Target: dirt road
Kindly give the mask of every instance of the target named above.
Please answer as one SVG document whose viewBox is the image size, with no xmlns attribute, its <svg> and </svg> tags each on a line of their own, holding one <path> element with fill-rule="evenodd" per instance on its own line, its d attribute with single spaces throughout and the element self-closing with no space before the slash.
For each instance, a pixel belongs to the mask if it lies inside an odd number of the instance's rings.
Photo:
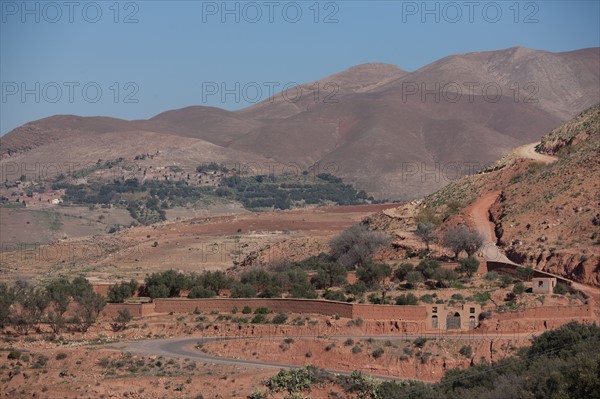
<svg viewBox="0 0 600 399">
<path fill-rule="evenodd" d="M 558 157 L 543 154 L 536 152 L 535 148 L 540 142 L 533 143 L 527 144 L 517 148 L 514 152 L 522 158 L 526 159 L 530 159 L 541 162 L 546 163 L 551 163 L 557 161 Z"/>
</svg>

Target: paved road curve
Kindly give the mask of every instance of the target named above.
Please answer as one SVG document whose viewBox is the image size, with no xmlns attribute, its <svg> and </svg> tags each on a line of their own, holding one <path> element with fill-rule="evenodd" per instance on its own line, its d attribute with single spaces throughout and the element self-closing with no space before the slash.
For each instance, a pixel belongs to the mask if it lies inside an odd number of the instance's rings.
<svg viewBox="0 0 600 399">
<path fill-rule="evenodd" d="M 202 343 L 237 339 L 239 338 L 211 338 L 198 337 L 192 338 L 157 339 L 114 344 L 110 346 L 120 350 L 145 355 L 153 355 L 185 359 L 190 359 L 207 363 L 232 366 L 244 366 L 260 368 L 272 368 L 276 369 L 287 368 L 297 368 L 302 366 L 284 363 L 268 362 L 216 356 L 204 353 L 194 348 L 197 343 Z M 510 339 L 531 337 L 531 333 L 513 334 L 482 334 L 449 334 L 437 335 L 431 334 L 388 336 L 371 337 L 367 336 L 330 336 L 326 338 L 344 339 L 351 338 L 357 340 L 367 338 L 371 338 L 380 340 L 399 339 L 413 340 L 419 337 L 426 337 L 430 339 L 442 338 L 447 339 L 468 340 Z M 390 380 L 402 380 L 404 379 L 387 375 L 368 374 L 374 377 Z M 352 374 L 346 371 L 327 369 L 328 372 L 344 375 Z M 314 336 L 292 336 L 297 339 L 314 339 Z M 253 340 L 262 339 L 267 341 L 273 337 L 253 338 L 242 338 L 242 339 Z M 275 337 L 280 339 L 285 337 Z"/>
</svg>

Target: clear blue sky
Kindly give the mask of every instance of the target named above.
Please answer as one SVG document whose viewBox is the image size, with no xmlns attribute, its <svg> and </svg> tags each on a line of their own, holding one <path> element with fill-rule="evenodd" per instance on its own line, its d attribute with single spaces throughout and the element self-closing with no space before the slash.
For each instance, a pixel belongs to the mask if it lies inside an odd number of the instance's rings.
<svg viewBox="0 0 600 399">
<path fill-rule="evenodd" d="M 130 119 L 148 118 L 162 111 L 193 105 L 208 105 L 237 110 L 248 104 L 229 95 L 224 103 L 219 95 L 202 99 L 203 82 L 224 82 L 229 86 L 251 82 L 301 83 L 317 79 L 361 63 L 372 62 L 390 63 L 410 71 L 450 54 L 507 48 L 517 45 L 551 51 L 566 51 L 600 45 L 600 10 L 598 1 L 522 1 L 478 2 L 472 10 L 463 2 L 428 2 L 426 7 L 434 12 L 426 15 L 420 1 L 339 1 L 335 2 L 287 1 L 227 2 L 226 7 L 235 11 L 227 15 L 223 2 L 183 1 L 139 1 L 118 3 L 118 13 L 113 1 L 81 2 L 70 8 L 61 0 L 52 2 L 1 1 L 0 40 L 0 75 L 2 87 L 0 135 L 26 122 L 55 114 L 104 115 Z M 102 91 L 101 98 L 95 93 L 99 87 Z M 24 97 L 22 89 L 31 90 Z"/>
</svg>

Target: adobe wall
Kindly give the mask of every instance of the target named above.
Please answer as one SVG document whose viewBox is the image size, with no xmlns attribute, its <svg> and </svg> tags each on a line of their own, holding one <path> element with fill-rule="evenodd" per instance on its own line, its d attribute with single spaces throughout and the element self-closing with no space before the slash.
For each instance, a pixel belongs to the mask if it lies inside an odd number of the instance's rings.
<svg viewBox="0 0 600 399">
<path fill-rule="evenodd" d="M 357 318 L 377 320 L 405 320 L 424 321 L 427 317 L 426 307 L 424 306 L 405 305 L 401 306 L 395 305 L 383 305 L 361 304 L 353 304 L 352 313 L 352 318 L 356 319 Z"/>
<path fill-rule="evenodd" d="M 133 317 L 141 317 L 149 315 L 155 312 L 155 304 L 153 303 L 125 304 L 127 303 L 107 303 L 101 313 L 101 318 L 107 318 L 111 319 L 118 315 L 118 312 L 123 309 L 127 309 Z"/>
<path fill-rule="evenodd" d="M 543 319 L 547 320 L 554 319 L 575 319 L 580 318 L 593 317 L 593 304 L 591 301 L 586 304 L 578 306 L 546 306 L 528 309 L 518 312 L 494 313 L 492 319 L 503 321 L 503 320 L 526 319 Z"/>
<path fill-rule="evenodd" d="M 203 312 L 217 311 L 222 312 L 230 312 L 234 307 L 241 311 L 245 306 L 249 306 L 253 311 L 257 308 L 262 307 L 266 308 L 273 312 L 284 312 L 314 314 L 320 314 L 330 316 L 340 315 L 340 317 L 353 318 L 353 304 L 349 303 L 320 300 L 296 299 L 281 299 L 253 298 L 249 299 L 235 298 L 195 299 L 173 298 L 167 299 L 157 299 L 154 301 L 156 313 L 189 313 L 198 308 Z"/>
</svg>

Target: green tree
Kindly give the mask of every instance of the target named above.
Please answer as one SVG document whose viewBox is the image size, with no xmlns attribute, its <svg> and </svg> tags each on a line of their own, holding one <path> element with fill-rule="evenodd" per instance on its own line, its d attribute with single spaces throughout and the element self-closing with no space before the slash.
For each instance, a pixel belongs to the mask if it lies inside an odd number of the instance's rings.
<svg viewBox="0 0 600 399">
<path fill-rule="evenodd" d="M 257 296 L 257 291 L 255 287 L 251 284 L 238 282 L 233 285 L 231 292 L 231 296 L 234 298 L 253 298 Z"/>
<path fill-rule="evenodd" d="M 304 298 L 313 299 L 317 298 L 317 294 L 313 285 L 309 282 L 307 274 L 302 270 L 298 268 L 295 268 L 287 273 L 289 280 L 289 293 L 292 298 Z"/>
<path fill-rule="evenodd" d="M 458 278 L 458 276 L 455 271 L 442 268 L 438 268 L 432 275 L 432 279 L 436 281 L 436 286 L 440 288 L 446 288 L 450 286 L 450 284 Z"/>
<path fill-rule="evenodd" d="M 132 279 L 128 282 L 123 282 L 112 285 L 109 289 L 107 297 L 107 302 L 114 303 L 123 303 L 127 299 L 133 296 L 135 292 L 138 288 L 138 282 Z"/>
<path fill-rule="evenodd" d="M 75 296 L 75 300 L 77 304 L 77 309 L 75 313 L 75 320 L 78 325 L 81 332 L 87 332 L 90 326 L 94 324 L 105 305 L 105 300 L 101 295 L 94 293 L 91 289 Z"/>
<path fill-rule="evenodd" d="M 40 287 L 29 287 L 18 291 L 16 298 L 17 306 L 18 311 L 14 312 L 11 317 L 13 326 L 16 328 L 19 333 L 26 334 L 40 322 L 50 302 L 46 290 Z"/>
<path fill-rule="evenodd" d="M 409 272 L 414 270 L 413 264 L 409 263 L 403 263 L 398 266 L 398 267 L 394 272 L 394 278 L 398 280 L 399 282 L 404 281 L 406 277 Z"/>
<path fill-rule="evenodd" d="M 10 316 L 12 312 L 12 307 L 16 300 L 16 294 L 14 288 L 15 287 L 11 287 L 4 283 L 0 282 L 0 330 L 7 326 L 10 322 Z"/>
<path fill-rule="evenodd" d="M 356 273 L 359 280 L 365 283 L 366 286 L 371 289 L 375 288 L 386 278 L 391 276 L 391 269 L 388 264 L 384 264 L 376 263 L 370 260 L 361 266 L 357 268 Z"/>
<path fill-rule="evenodd" d="M 328 262 L 323 264 L 322 264 L 316 269 L 316 273 L 310 282 L 318 289 L 330 288 L 343 285 L 347 282 L 347 269 L 338 263 L 334 262 Z"/>
<path fill-rule="evenodd" d="M 518 267 L 516 270 L 516 274 L 519 279 L 526 281 L 531 281 L 531 279 L 535 273 L 535 269 L 534 269 L 530 266 L 526 266 L 528 267 Z"/>
<path fill-rule="evenodd" d="M 410 272 L 409 272 L 406 277 L 406 281 L 409 283 L 410 287 L 416 287 L 420 282 L 424 281 L 424 279 L 423 274 L 418 271 L 414 270 Z"/>
<path fill-rule="evenodd" d="M 220 295 L 222 291 L 231 287 L 233 283 L 233 279 L 221 271 L 216 271 L 212 272 L 206 272 L 204 275 L 204 287 L 214 291 L 216 295 Z"/>
<path fill-rule="evenodd" d="M 145 278 L 145 285 L 147 293 L 151 298 L 176 297 L 180 296 L 181 291 L 189 286 L 189 279 L 184 274 L 171 269 L 166 271 L 154 273 L 151 274 Z"/>
<path fill-rule="evenodd" d="M 65 314 L 67 311 L 72 297 L 73 285 L 66 278 L 62 277 L 57 279 L 56 279 L 47 284 L 46 289 L 50 303 L 50 308 L 47 313 L 47 321 L 54 333 L 59 334 L 64 327 L 66 322 Z"/>
<path fill-rule="evenodd" d="M 440 262 L 430 259 L 424 259 L 419 262 L 419 263 L 415 269 L 416 270 L 422 273 L 425 278 L 427 279 L 432 278 L 432 277 L 436 270 L 438 270 L 441 266 Z"/>
<path fill-rule="evenodd" d="M 471 256 L 467 257 L 469 258 L 462 259 L 459 261 L 459 265 L 456 270 L 460 273 L 464 273 L 465 274 L 470 278 L 472 277 L 474 273 L 478 270 L 479 266 L 479 261 L 475 258 Z"/>
</svg>

